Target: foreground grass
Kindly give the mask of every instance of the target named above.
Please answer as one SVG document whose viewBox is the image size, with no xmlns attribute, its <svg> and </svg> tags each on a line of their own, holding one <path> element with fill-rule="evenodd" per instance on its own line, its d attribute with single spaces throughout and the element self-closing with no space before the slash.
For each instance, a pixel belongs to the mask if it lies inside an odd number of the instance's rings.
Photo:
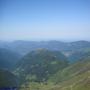
<svg viewBox="0 0 90 90">
<path fill-rule="evenodd" d="M 39 83 L 33 82 L 25 86 L 26 85 L 23 85 L 21 86 L 25 88 L 19 90 L 90 90 L 90 71 L 89 70 L 84 73 L 77 76 L 75 76 L 71 79 L 63 82 L 55 85 L 55 84 L 48 82 L 50 83 Z"/>
</svg>

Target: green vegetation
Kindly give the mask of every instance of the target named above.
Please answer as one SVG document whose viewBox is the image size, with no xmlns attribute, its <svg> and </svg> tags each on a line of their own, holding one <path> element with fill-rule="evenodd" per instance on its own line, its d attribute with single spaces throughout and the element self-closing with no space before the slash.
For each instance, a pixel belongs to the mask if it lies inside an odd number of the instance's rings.
<svg viewBox="0 0 90 90">
<path fill-rule="evenodd" d="M 13 74 L 10 72 L 9 71 L 0 69 L 0 88 L 4 87 L 2 88 L 10 87 L 8 88 L 13 87 L 17 87 L 19 85 L 19 81 L 17 77 Z"/>
<path fill-rule="evenodd" d="M 54 74 L 59 70 L 65 68 L 67 65 L 68 67 L 68 62 L 65 56 L 59 52 L 57 51 L 49 51 L 45 49 L 39 49 L 34 51 L 33 51 L 28 54 L 22 58 L 21 62 L 18 63 L 16 68 L 14 72 L 19 77 L 22 79 L 22 82 L 26 82 L 24 81 L 29 82 L 33 81 L 38 82 L 46 82 L 49 77 L 52 77 L 50 76 Z"/>
<path fill-rule="evenodd" d="M 49 51 L 45 49 L 39 49 L 34 51 L 33 51 L 28 54 L 25 56 L 24 57 L 21 61 L 23 62 L 18 64 L 17 63 L 17 67 L 14 73 L 18 76 L 21 77 L 21 82 L 24 82 L 22 83 L 21 83 L 21 87 L 24 87 L 23 90 L 26 90 L 26 88 L 30 90 L 89 90 L 90 88 L 90 58 L 89 54 L 90 54 L 88 51 L 88 55 L 87 53 L 86 58 L 81 59 L 77 61 L 77 62 L 70 65 L 69 66 L 67 60 L 65 56 L 59 52 L 53 51 Z M 64 60 L 64 62 L 61 61 Z M 59 60 L 60 62 L 60 63 L 58 62 Z M 41 66 L 39 65 L 42 64 Z M 44 65 L 44 69 L 43 67 Z M 39 70 L 38 68 L 39 66 Z M 23 81 L 22 79 L 23 77 Z M 48 62 L 45 62 L 46 61 Z M 31 71 L 28 71 L 29 70 Z M 41 70 L 43 71 L 40 71 Z"/>
<path fill-rule="evenodd" d="M 87 58 L 81 61 L 79 61 L 76 63 L 66 68 L 61 71 L 61 70 L 54 75 L 49 79 L 48 80 L 48 81 L 44 83 L 42 81 L 41 83 L 35 82 L 31 82 L 27 83 L 27 85 L 25 84 L 22 86 L 30 88 L 28 89 L 30 90 L 90 90 L 90 57 Z"/>
<path fill-rule="evenodd" d="M 35 44 L 35 42 L 27 43 L 25 41 L 21 48 L 16 52 L 19 52 L 19 50 L 21 54 L 19 57 L 19 54 L 15 53 L 12 51 L 10 51 L 19 48 L 18 44 L 19 45 L 21 46 L 21 42 L 15 43 L 12 44 L 16 46 L 9 49 L 11 50 L 5 49 L 3 48 L 0 49 L 0 88 L 3 87 L 19 87 L 16 89 L 21 90 L 90 90 L 90 42 L 81 41 L 69 43 L 63 43 L 55 41 L 50 41 L 52 42 L 44 42 L 44 44 L 40 42 L 36 45 L 37 41 Z M 48 49 L 45 49 L 41 48 L 37 49 L 35 49 L 39 47 L 44 47 Z M 24 56 L 20 59 L 21 55 L 25 55 Z M 27 53 L 26 55 L 23 54 Z M 23 51 L 24 49 L 25 51 L 25 52 Z M 29 46 L 31 45 L 31 47 Z M 28 49 L 29 47 L 30 49 Z M 30 50 L 31 48 L 32 50 Z M 28 52 L 29 50 L 29 54 Z"/>
</svg>

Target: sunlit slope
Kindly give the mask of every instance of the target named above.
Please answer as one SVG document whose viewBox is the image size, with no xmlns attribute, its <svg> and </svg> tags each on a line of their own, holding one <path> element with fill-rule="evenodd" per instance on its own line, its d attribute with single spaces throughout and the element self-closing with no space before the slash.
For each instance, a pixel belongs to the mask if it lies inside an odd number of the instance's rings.
<svg viewBox="0 0 90 90">
<path fill-rule="evenodd" d="M 52 77 L 55 78 L 53 80 L 58 83 L 56 85 L 55 87 L 51 87 L 53 88 L 49 90 L 90 90 L 90 57 L 87 58 L 82 61 L 80 61 L 73 65 L 63 70 L 64 71 L 60 73 L 59 71 L 57 75 L 56 73 L 56 76 Z M 56 80 L 60 80 L 61 77 L 62 78 L 64 79 L 62 80 L 61 78 L 62 81 L 62 82 Z M 59 75 L 63 74 L 62 75 L 62 76 Z"/>
<path fill-rule="evenodd" d="M 57 51 L 51 51 L 44 49 L 40 49 L 33 51 L 28 54 L 22 58 L 22 60 L 18 63 L 17 64 L 16 68 L 14 73 L 22 79 L 22 81 L 25 80 L 24 83 L 25 81 L 28 82 L 34 81 L 37 82 L 46 82 L 44 81 L 48 80 L 49 77 L 52 77 L 50 76 L 54 74 L 59 70 L 65 68 L 67 65 L 68 67 L 68 62 L 65 56 L 59 52 Z"/>
<path fill-rule="evenodd" d="M 31 90 L 90 90 L 90 57 L 87 58 L 81 61 L 77 62 L 77 63 L 70 66 L 62 71 L 57 73 L 57 74 L 52 77 L 54 78 L 51 78 L 47 81 L 49 82 L 43 83 L 32 82 L 28 83 L 29 84 L 25 87 L 27 87 Z M 61 77 L 60 74 L 61 76 L 61 72 L 63 76 L 64 74 L 64 76 Z M 68 75 L 65 75 L 66 73 Z"/>
<path fill-rule="evenodd" d="M 22 59 L 22 62 L 19 62 L 17 65 L 17 67 L 14 73 L 18 76 L 21 77 L 21 78 L 23 82 L 21 86 L 25 88 L 22 90 L 26 90 L 28 87 L 28 90 L 90 90 L 90 58 L 89 54 L 88 57 L 81 59 L 75 63 L 70 65 L 68 65 L 68 63 L 65 57 L 59 52 L 47 51 L 49 50 L 43 49 L 39 49 L 31 52 Z M 55 62 L 60 61 L 57 63 Z M 45 66 L 45 67 L 42 66 L 46 65 Z M 45 72 L 49 71 L 48 72 L 48 73 Z M 63 61 L 64 59 L 64 63 Z"/>
</svg>

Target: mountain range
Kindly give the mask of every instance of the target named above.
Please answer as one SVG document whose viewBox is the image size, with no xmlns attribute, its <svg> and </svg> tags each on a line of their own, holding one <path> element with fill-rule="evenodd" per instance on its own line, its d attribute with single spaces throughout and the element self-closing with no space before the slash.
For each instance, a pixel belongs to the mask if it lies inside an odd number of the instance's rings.
<svg viewBox="0 0 90 90">
<path fill-rule="evenodd" d="M 17 41 L 9 42 L 5 42 L 1 41 L 0 44 L 0 48 L 6 48 L 18 53 L 22 55 L 24 55 L 28 53 L 33 50 L 40 48 L 45 48 L 49 50 L 60 51 L 64 52 L 65 54 L 70 53 L 74 51 L 86 49 L 90 49 L 90 42 L 89 41 L 85 41 L 81 40 L 83 41 L 68 42 L 63 42 L 54 40 L 50 41 L 25 41 L 21 40 L 23 41 L 19 40 Z"/>
<path fill-rule="evenodd" d="M 88 41 L 83 41 L 69 42 L 51 41 L 39 41 L 41 42 L 33 41 L 22 41 L 6 42 L 0 41 L 0 87 L 1 89 L 11 87 L 15 88 L 17 90 L 26 90 L 26 89 L 31 90 L 90 90 L 90 42 Z"/>
</svg>

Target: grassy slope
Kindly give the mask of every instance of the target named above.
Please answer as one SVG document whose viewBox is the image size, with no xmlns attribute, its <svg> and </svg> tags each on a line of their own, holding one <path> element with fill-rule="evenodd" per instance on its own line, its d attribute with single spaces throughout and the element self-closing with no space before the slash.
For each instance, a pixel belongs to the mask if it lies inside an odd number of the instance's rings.
<svg viewBox="0 0 90 90">
<path fill-rule="evenodd" d="M 88 71 L 85 72 L 79 75 L 75 76 L 69 80 L 63 82 L 58 84 L 58 85 L 55 86 L 51 89 L 48 90 L 90 90 L 90 72 Z"/>
<path fill-rule="evenodd" d="M 71 66 L 66 69 L 63 70 L 62 75 L 64 77 L 61 77 L 65 79 L 64 80 L 63 82 L 58 82 L 58 84 L 54 87 L 51 89 L 49 90 L 90 90 L 90 57 L 85 60 L 86 61 L 81 61 Z M 60 72 L 59 72 L 57 78 L 60 74 Z"/>
<path fill-rule="evenodd" d="M 62 71 L 59 72 L 49 79 L 47 83 L 37 83 L 33 82 L 27 85 L 29 88 L 29 90 L 90 90 L 90 57 L 88 57 L 88 58 L 82 61 L 80 61 L 77 63 L 70 66 Z"/>
</svg>

